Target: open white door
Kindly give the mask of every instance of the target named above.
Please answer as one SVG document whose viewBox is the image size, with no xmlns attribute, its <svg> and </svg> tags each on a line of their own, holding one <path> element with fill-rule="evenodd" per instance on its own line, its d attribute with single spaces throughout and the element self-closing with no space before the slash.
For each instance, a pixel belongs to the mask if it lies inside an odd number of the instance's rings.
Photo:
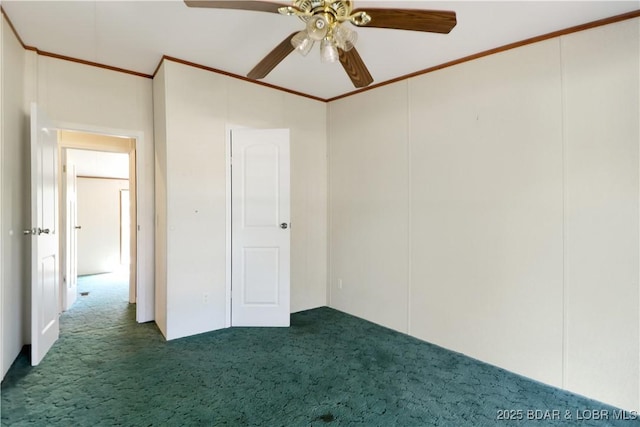
<svg viewBox="0 0 640 427">
<path fill-rule="evenodd" d="M 63 294 L 63 309 L 68 310 L 75 302 L 77 298 L 77 234 L 80 227 L 77 222 L 77 180 L 76 165 L 70 157 L 65 155 L 64 168 L 63 173 L 65 213 L 65 237 L 66 241 L 65 250 L 65 271 L 63 275 L 65 278 Z"/>
<path fill-rule="evenodd" d="M 32 229 L 24 232 L 32 235 L 32 255 L 31 320 L 32 324 L 31 343 L 31 362 L 33 366 L 38 365 L 59 336 L 59 302 L 58 273 L 59 264 L 58 253 L 58 219 L 57 156 L 58 152 L 57 141 L 57 132 L 33 102 L 31 106 L 31 211 Z"/>
<path fill-rule="evenodd" d="M 256 130 L 252 129 L 233 130 L 231 139 L 232 151 L 232 311 L 231 326 L 290 326 L 290 194 L 289 129 Z"/>
</svg>

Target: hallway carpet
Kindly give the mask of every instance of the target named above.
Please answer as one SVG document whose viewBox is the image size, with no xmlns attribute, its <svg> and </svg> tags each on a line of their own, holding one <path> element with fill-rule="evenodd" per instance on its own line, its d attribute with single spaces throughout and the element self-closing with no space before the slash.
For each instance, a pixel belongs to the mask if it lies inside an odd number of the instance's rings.
<svg viewBox="0 0 640 427">
<path fill-rule="evenodd" d="M 535 382 L 331 309 L 321 308 L 293 314 L 291 328 L 232 328 L 166 342 L 153 323 L 135 324 L 135 306 L 127 303 L 127 283 L 106 275 L 83 277 L 80 282 L 80 291 L 90 292 L 61 317 L 61 337 L 41 364 L 32 369 L 25 354 L 19 357 L 2 383 L 2 425 L 11 426 L 423 426 L 609 425 L 637 426 L 640 420 L 613 420 L 621 415 L 615 409 Z M 596 410 L 609 419 L 587 420 L 578 418 L 593 418 Z"/>
</svg>

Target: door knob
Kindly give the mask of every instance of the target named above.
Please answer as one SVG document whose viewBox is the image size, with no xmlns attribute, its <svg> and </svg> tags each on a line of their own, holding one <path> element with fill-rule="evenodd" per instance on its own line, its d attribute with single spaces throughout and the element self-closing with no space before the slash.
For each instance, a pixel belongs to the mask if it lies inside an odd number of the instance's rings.
<svg viewBox="0 0 640 427">
<path fill-rule="evenodd" d="M 43 234 L 49 234 L 50 232 L 50 228 L 42 229 L 38 227 L 37 232 L 38 235 Z"/>
<path fill-rule="evenodd" d="M 77 229 L 81 229 L 81 226 L 76 226 L 73 228 Z"/>
<path fill-rule="evenodd" d="M 30 229 L 25 229 L 24 231 L 23 229 L 23 234 L 26 235 L 30 235 L 34 232 Z"/>
<path fill-rule="evenodd" d="M 280 226 L 282 229 L 286 229 L 288 228 L 288 224 L 286 223 L 281 223 Z"/>
</svg>

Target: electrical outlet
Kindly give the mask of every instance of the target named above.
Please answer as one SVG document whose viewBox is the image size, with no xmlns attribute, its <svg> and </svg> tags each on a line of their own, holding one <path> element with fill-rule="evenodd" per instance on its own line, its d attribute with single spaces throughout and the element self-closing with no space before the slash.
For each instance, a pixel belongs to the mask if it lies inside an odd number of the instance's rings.
<svg viewBox="0 0 640 427">
<path fill-rule="evenodd" d="M 205 292 L 204 294 L 203 292 L 203 302 L 204 304 L 208 304 L 209 302 L 209 293 Z"/>
<path fill-rule="evenodd" d="M 338 284 L 338 289 L 342 290 L 343 288 L 343 282 L 341 278 L 340 279 L 339 278 L 337 282 Z"/>
</svg>

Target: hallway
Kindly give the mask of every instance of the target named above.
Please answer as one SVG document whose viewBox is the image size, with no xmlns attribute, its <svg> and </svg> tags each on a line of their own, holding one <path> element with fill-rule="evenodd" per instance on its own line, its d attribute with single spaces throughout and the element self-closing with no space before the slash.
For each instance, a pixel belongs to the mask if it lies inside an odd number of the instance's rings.
<svg viewBox="0 0 640 427">
<path fill-rule="evenodd" d="M 68 334 L 75 334 L 84 333 L 89 334 L 97 333 L 101 330 L 117 327 L 121 328 L 124 324 L 135 323 L 135 305 L 128 303 L 129 290 L 128 271 L 78 277 L 78 299 L 71 309 L 61 315 L 60 322 L 62 339 Z"/>
</svg>

